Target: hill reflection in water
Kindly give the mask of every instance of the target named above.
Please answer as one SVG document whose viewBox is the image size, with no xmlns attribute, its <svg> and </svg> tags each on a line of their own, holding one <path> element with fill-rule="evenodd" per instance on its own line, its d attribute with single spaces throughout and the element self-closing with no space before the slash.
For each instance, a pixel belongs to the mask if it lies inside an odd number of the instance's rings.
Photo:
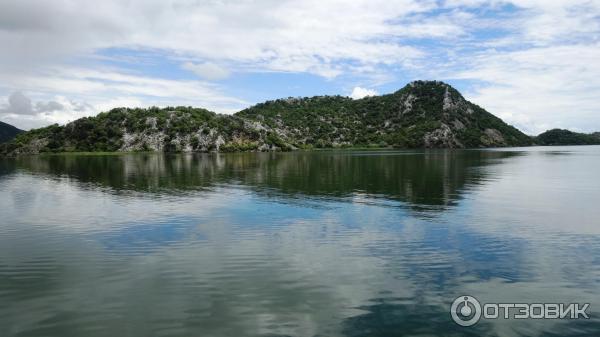
<svg viewBox="0 0 600 337">
<path fill-rule="evenodd" d="M 481 167 L 494 164 L 504 159 L 520 155 L 520 152 L 430 150 L 405 152 L 397 151 L 375 151 L 369 152 L 347 151 L 342 152 L 252 153 L 222 154 L 155 154 L 95 155 L 67 155 L 22 157 L 12 164 L 13 169 L 21 169 L 28 172 L 56 178 L 68 178 L 91 188 L 100 187 L 111 193 L 135 192 L 165 194 L 174 194 L 213 188 L 225 184 L 234 184 L 249 188 L 258 193 L 266 195 L 276 194 L 280 197 L 294 199 L 329 197 L 346 198 L 365 196 L 409 203 L 416 208 L 431 206 L 445 207 L 454 205 L 460 198 L 461 190 L 482 183 L 489 178 Z"/>
<path fill-rule="evenodd" d="M 590 302 L 593 313 L 600 304 L 600 212 L 596 204 L 600 197 L 600 147 L 564 147 L 458 151 L 373 151 L 217 154 L 199 155 L 128 154 L 104 156 L 60 155 L 0 160 L 0 304 L 1 336 L 102 336 L 127 334 L 131 336 L 396 336 L 409 335 L 480 336 L 593 336 L 600 328 L 598 316 L 587 320 L 483 321 L 467 330 L 452 323 L 448 310 L 455 296 L 469 294 L 484 302 Z"/>
</svg>

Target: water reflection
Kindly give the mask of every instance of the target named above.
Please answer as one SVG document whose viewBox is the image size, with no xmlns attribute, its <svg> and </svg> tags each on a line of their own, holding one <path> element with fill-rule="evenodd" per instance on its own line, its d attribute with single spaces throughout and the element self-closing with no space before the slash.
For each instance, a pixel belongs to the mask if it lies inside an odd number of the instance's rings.
<svg viewBox="0 0 600 337">
<path fill-rule="evenodd" d="M 98 336 L 115 335 L 148 336 L 398 336 L 402 335 L 485 336 L 563 336 L 594 335 L 600 328 L 597 315 L 586 321 L 486 321 L 466 330 L 452 323 L 447 309 L 457 295 L 472 294 L 484 302 L 592 302 L 592 314 L 600 305 L 600 230 L 597 226 L 598 210 L 593 205 L 600 197 L 600 185 L 595 168 L 600 164 L 600 147 L 547 149 L 568 154 L 559 156 L 535 148 L 494 151 L 369 152 L 214 155 L 187 155 L 59 156 L 22 158 L 17 161 L 0 161 L 0 202 L 0 304 L 1 336 Z M 421 209 L 434 216 L 422 216 Z"/>
<path fill-rule="evenodd" d="M 5 164 L 4 172 L 17 169 L 52 178 L 68 177 L 80 182 L 84 188 L 89 183 L 115 192 L 128 191 L 155 193 L 179 193 L 192 190 L 210 189 L 223 184 L 239 184 L 265 194 L 275 193 L 282 197 L 296 198 L 317 197 L 346 197 L 363 195 L 407 202 L 417 206 L 429 205 L 450 206 L 460 199 L 460 193 L 467 185 L 479 183 L 486 178 L 486 172 L 477 168 L 500 162 L 504 159 L 521 155 L 521 152 L 507 151 L 456 151 L 430 150 L 418 152 L 379 151 L 373 152 L 263 153 L 166 155 L 162 154 L 137 154 L 106 156 L 84 156 L 68 155 L 25 157 Z"/>
</svg>

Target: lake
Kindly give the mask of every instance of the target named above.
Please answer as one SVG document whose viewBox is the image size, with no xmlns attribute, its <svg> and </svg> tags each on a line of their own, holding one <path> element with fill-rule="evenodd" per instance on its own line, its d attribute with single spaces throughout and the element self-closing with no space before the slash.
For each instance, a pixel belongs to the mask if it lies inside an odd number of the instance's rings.
<svg viewBox="0 0 600 337">
<path fill-rule="evenodd" d="M 600 146 L 579 147 L 542 147 L 475 150 L 333 151 L 280 153 L 68 155 L 26 157 L 0 160 L 0 336 L 426 336 L 583 336 L 600 334 Z M 454 324 L 449 308 L 456 297 L 470 294 L 482 303 L 589 303 L 589 319 L 484 319 L 469 328 Z"/>
</svg>

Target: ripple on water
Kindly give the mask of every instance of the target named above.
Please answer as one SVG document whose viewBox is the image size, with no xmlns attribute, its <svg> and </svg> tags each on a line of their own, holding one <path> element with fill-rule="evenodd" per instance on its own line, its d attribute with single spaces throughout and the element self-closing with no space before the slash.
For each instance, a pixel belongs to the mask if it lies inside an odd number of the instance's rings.
<svg viewBox="0 0 600 337">
<path fill-rule="evenodd" d="M 600 164 L 597 147 L 583 149 L 517 150 L 430 152 L 255 154 L 223 156 L 120 156 L 111 160 L 73 157 L 33 158 L 14 162 L 15 170 L 0 174 L 0 304 L 1 336 L 120 336 L 276 336 L 389 336 L 393 335 L 554 336 L 593 335 L 600 327 L 599 319 L 559 322 L 483 322 L 467 331 L 449 321 L 448 306 L 456 295 L 471 294 L 485 301 L 584 301 L 600 306 L 600 233 L 597 224 L 600 187 L 595 168 Z"/>
</svg>

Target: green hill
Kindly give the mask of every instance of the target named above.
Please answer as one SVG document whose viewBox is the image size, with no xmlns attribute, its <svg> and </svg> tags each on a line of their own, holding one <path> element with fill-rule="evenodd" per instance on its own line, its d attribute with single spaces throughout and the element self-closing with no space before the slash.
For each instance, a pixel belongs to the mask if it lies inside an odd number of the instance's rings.
<svg viewBox="0 0 600 337">
<path fill-rule="evenodd" d="M 19 134 L 23 132 L 23 131 L 9 124 L 2 122 L 0 122 L 0 143 L 6 142 L 11 140 L 17 136 Z"/>
<path fill-rule="evenodd" d="M 355 100 L 340 96 L 319 96 L 307 98 L 290 98 L 264 102 L 232 115 L 221 115 L 202 109 L 187 107 L 138 109 L 118 108 L 94 117 L 83 118 L 63 126 L 56 125 L 30 131 L 18 136 L 14 141 L 3 146 L 2 153 L 7 154 L 82 151 L 199 151 L 258 151 L 345 147 L 454 148 L 531 145 L 531 138 L 478 106 L 465 100 L 459 92 L 445 83 L 436 81 L 415 81 L 394 93 Z"/>
<path fill-rule="evenodd" d="M 535 140 L 536 143 L 542 145 L 600 145 L 600 133 L 598 132 L 591 134 L 578 133 L 567 130 L 561 129 L 552 129 L 541 134 L 536 137 Z"/>
</svg>

